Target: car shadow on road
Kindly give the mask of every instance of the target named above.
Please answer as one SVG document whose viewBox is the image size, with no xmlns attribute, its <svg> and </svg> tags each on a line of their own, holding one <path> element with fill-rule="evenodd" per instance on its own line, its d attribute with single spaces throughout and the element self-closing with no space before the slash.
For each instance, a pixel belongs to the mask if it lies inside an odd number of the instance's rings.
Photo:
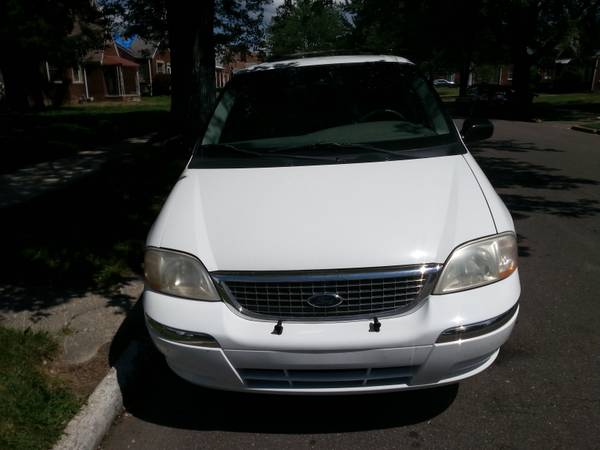
<svg viewBox="0 0 600 450">
<path fill-rule="evenodd" d="M 145 349 L 137 381 L 124 393 L 124 401 L 127 412 L 144 421 L 177 429 L 285 434 L 320 433 L 336 433 L 391 428 L 427 421 L 442 413 L 450 407 L 458 393 L 458 385 L 453 385 L 423 390 L 381 394 L 332 396 L 292 396 L 236 393 L 201 388 L 184 381 L 172 372 L 161 355 L 149 344 Z"/>
<path fill-rule="evenodd" d="M 533 163 L 524 160 L 517 156 L 518 159 L 508 156 L 510 153 L 537 152 L 561 152 L 562 150 L 539 147 L 531 143 L 525 143 L 513 140 L 489 140 L 471 148 L 471 152 L 495 189 L 499 191 L 500 195 L 515 219 L 524 219 L 533 214 L 546 214 L 577 218 L 593 216 L 600 213 L 600 204 L 597 200 L 585 197 L 585 188 L 600 185 L 600 181 L 586 178 L 568 176 L 560 169 Z M 577 198 L 566 198 L 559 195 L 566 191 L 570 191 L 582 189 L 582 195 Z M 536 190 L 536 194 L 517 193 L 517 189 Z M 495 153 L 495 151 L 502 151 L 502 155 Z"/>
</svg>

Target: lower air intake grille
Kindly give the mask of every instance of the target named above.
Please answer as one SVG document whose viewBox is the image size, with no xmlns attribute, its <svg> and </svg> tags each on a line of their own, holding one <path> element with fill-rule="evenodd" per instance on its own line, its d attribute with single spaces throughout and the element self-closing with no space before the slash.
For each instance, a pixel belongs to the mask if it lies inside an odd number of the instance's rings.
<svg viewBox="0 0 600 450">
<path fill-rule="evenodd" d="M 407 366 L 408 367 L 343 369 L 327 370 L 295 370 L 251 369 L 240 369 L 238 372 L 248 387 L 255 388 L 278 389 L 317 389 L 340 388 L 408 384 L 417 367 Z"/>
<path fill-rule="evenodd" d="M 409 309 L 429 294 L 436 276 L 440 269 L 439 264 L 407 267 L 358 272 L 343 270 L 337 271 L 284 273 L 276 272 L 237 273 L 217 272 L 211 274 L 227 298 L 239 311 L 245 314 L 276 319 L 334 319 L 339 317 L 377 315 L 402 312 Z"/>
</svg>

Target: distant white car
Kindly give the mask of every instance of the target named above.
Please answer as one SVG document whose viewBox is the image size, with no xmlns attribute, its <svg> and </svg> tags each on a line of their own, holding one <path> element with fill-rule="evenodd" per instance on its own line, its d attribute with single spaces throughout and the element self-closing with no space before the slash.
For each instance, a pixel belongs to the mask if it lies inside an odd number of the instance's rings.
<svg viewBox="0 0 600 450">
<path fill-rule="evenodd" d="M 224 90 L 207 130 L 149 233 L 145 258 L 146 288 L 143 302 L 150 336 L 176 374 L 196 384 L 221 389 L 271 393 L 320 394 L 377 392 L 428 387 L 453 383 L 483 371 L 493 363 L 516 322 L 520 292 L 516 237 L 511 216 L 462 141 L 489 138 L 493 129 L 490 122 L 465 122 L 461 135 L 413 64 L 403 58 L 386 56 L 349 56 L 299 59 L 262 64 L 238 73 Z"/>
<path fill-rule="evenodd" d="M 437 79 L 433 81 L 433 85 L 437 87 L 454 87 L 456 84 L 452 81 L 451 81 L 444 79 Z"/>
</svg>

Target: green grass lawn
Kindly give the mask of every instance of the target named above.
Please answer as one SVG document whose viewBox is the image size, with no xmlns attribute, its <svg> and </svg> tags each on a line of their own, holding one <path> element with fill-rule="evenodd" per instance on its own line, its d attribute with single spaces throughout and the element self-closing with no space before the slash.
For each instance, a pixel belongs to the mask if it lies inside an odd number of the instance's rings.
<svg viewBox="0 0 600 450">
<path fill-rule="evenodd" d="M 436 87 L 435 89 L 443 101 L 446 102 L 454 101 L 454 99 L 458 96 L 459 92 L 459 88 L 457 87 Z"/>
<path fill-rule="evenodd" d="M 562 107 L 595 104 L 600 105 L 600 92 L 594 93 L 586 92 L 584 93 L 575 93 L 553 94 L 540 94 L 535 98 L 534 103 L 539 104 L 548 104 Z"/>
<path fill-rule="evenodd" d="M 48 449 L 58 440 L 66 424 L 78 410 L 81 402 L 61 382 L 53 378 L 44 370 L 44 366 L 57 352 L 57 343 L 45 333 L 23 332 L 0 327 L 0 400 L 0 448 L 4 450 L 25 450 Z"/>
<path fill-rule="evenodd" d="M 594 122 L 592 123 L 588 123 L 582 124 L 585 126 L 589 128 L 594 128 L 592 129 L 600 130 L 600 122 Z"/>
<path fill-rule="evenodd" d="M 594 120 L 600 117 L 600 92 L 593 93 L 587 92 L 581 93 L 540 94 L 534 98 L 533 104 L 530 113 L 530 118 L 537 118 L 550 121 L 554 120 L 561 121 L 569 121 Z M 454 102 L 458 94 L 458 88 L 437 88 L 438 93 L 452 114 L 454 106 Z"/>
<path fill-rule="evenodd" d="M 39 115 L 50 117 L 78 115 L 91 115 L 114 114 L 118 114 L 142 112 L 165 112 L 169 110 L 170 106 L 170 96 L 159 96 L 157 97 L 142 97 L 141 101 L 137 102 L 133 101 L 123 102 L 118 101 L 110 102 L 86 103 L 61 107 L 44 111 Z"/>
<path fill-rule="evenodd" d="M 547 120 L 557 120 L 572 121 L 596 119 L 600 114 L 600 92 L 592 93 L 586 92 L 584 93 L 544 94 L 538 95 L 534 100 L 533 106 L 534 116 Z"/>
<path fill-rule="evenodd" d="M 167 121 L 170 104 L 170 97 L 145 97 L 139 102 L 111 102 L 95 103 L 67 106 L 48 110 L 40 113 L 20 114 L 7 113 L 0 115 L 0 173 L 7 173 L 40 162 L 68 156 L 82 150 L 88 150 L 116 142 L 125 138 L 137 136 L 164 129 Z"/>
</svg>

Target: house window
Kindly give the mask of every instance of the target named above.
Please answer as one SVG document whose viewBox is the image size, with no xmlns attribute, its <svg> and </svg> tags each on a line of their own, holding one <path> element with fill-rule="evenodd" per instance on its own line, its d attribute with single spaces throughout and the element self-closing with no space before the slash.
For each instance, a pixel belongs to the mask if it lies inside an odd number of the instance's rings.
<svg viewBox="0 0 600 450">
<path fill-rule="evenodd" d="M 513 79 L 513 70 L 511 69 L 509 69 L 507 73 L 507 79 L 508 81 L 512 81 Z"/>
<path fill-rule="evenodd" d="M 167 74 L 171 74 L 171 65 L 170 63 L 166 63 L 166 72 Z"/>
<path fill-rule="evenodd" d="M 75 84 L 79 84 L 83 83 L 83 70 L 81 66 L 77 66 L 76 68 L 72 68 L 72 82 Z"/>
<path fill-rule="evenodd" d="M 163 61 L 157 61 L 157 73 L 161 74 L 165 73 L 165 65 Z"/>
<path fill-rule="evenodd" d="M 62 83 L 62 73 L 60 69 L 56 66 L 47 62 L 46 63 L 46 69 L 48 81 L 54 83 Z"/>
</svg>

